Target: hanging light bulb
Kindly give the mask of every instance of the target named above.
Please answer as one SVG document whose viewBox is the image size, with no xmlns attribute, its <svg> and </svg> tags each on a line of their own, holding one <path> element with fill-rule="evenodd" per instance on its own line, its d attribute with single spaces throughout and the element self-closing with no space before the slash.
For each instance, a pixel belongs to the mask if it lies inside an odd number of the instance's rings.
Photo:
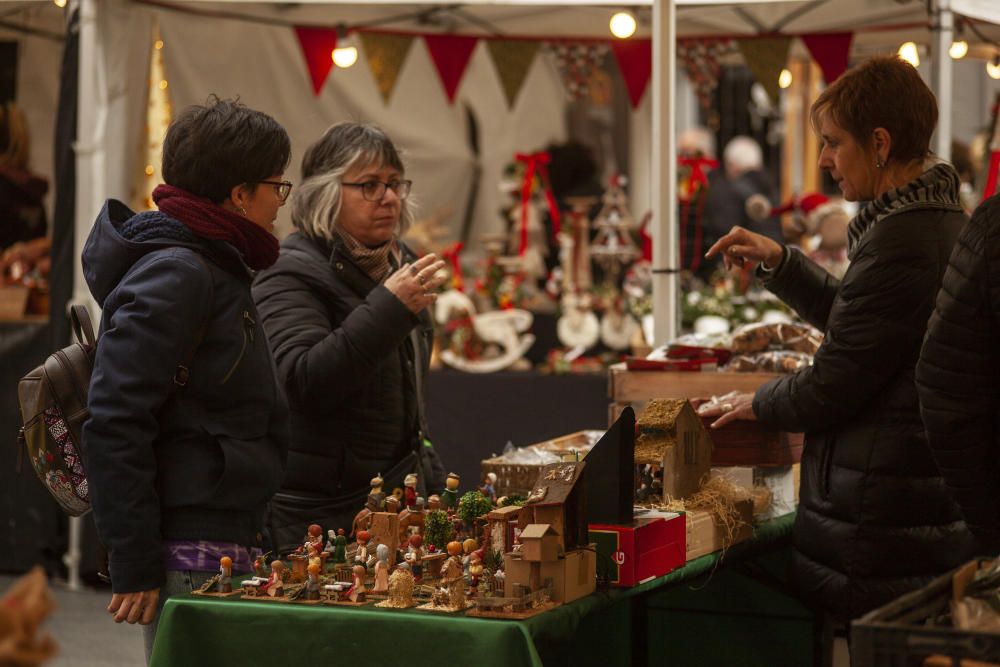
<svg viewBox="0 0 1000 667">
<path fill-rule="evenodd" d="M 901 45 L 898 50 L 898 55 L 904 60 L 909 63 L 914 67 L 919 67 L 920 61 L 917 45 L 913 41 L 908 41 Z"/>
<path fill-rule="evenodd" d="M 332 59 L 335 65 L 339 68 L 348 68 L 354 65 L 358 58 L 358 51 L 356 47 L 352 46 L 334 48 L 332 55 Z"/>
<path fill-rule="evenodd" d="M 992 60 L 986 63 L 986 70 L 991 79 L 1000 80 L 1000 54 L 996 54 Z"/>
<path fill-rule="evenodd" d="M 622 11 L 614 14 L 611 18 L 609 25 L 611 33 L 616 37 L 620 39 L 625 39 L 631 37 L 635 32 L 637 28 L 637 23 L 635 17 L 629 12 Z"/>
<path fill-rule="evenodd" d="M 60 8 L 64 8 L 67 4 L 67 0 L 53 0 L 54 4 L 58 7 Z"/>
<path fill-rule="evenodd" d="M 778 84 L 781 89 L 786 89 L 790 87 L 793 81 L 793 76 L 789 69 L 782 69 L 779 75 L 778 80 Z"/>
<path fill-rule="evenodd" d="M 964 58 L 967 54 L 969 49 L 968 42 L 964 40 L 958 40 L 953 42 L 949 49 L 949 54 L 951 58 L 956 60 Z"/>
</svg>

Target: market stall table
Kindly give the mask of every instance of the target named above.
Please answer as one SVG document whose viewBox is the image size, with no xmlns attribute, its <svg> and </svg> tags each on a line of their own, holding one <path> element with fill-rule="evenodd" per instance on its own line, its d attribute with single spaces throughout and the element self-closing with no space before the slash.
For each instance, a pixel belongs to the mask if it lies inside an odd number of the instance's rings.
<svg viewBox="0 0 1000 667">
<path fill-rule="evenodd" d="M 701 642 L 725 645 L 725 631 L 736 628 L 739 635 L 736 648 L 745 659 L 740 664 L 775 664 L 775 650 L 780 650 L 785 664 L 809 664 L 816 635 L 811 613 L 788 598 L 775 602 L 774 589 L 755 584 L 737 591 L 711 592 L 713 582 L 732 575 L 724 573 L 745 566 L 765 580 L 775 574 L 775 559 L 787 555 L 794 514 L 758 525 L 753 540 L 731 547 L 721 564 L 719 552 L 692 561 L 674 572 L 630 589 L 614 589 L 600 592 L 520 622 L 380 608 L 265 604 L 237 599 L 207 599 L 188 595 L 168 600 L 161 619 L 151 664 L 154 667 L 204 665 L 213 667 L 277 664 L 351 664 L 398 662 L 399 664 L 476 665 L 647 664 L 646 654 L 663 664 L 665 655 L 684 646 L 668 646 L 663 643 L 669 637 L 685 637 L 680 643 L 694 649 L 695 636 L 683 625 L 674 624 L 671 631 L 671 615 L 710 614 L 706 600 L 696 604 L 678 603 L 675 593 L 687 598 L 709 597 L 744 607 L 746 593 L 770 598 L 753 604 L 756 608 L 721 611 L 725 617 L 745 619 L 746 626 L 757 633 L 768 615 L 782 627 L 773 626 L 758 639 L 764 652 L 754 663 L 754 647 L 745 644 L 746 633 L 739 630 L 745 622 L 720 622 L 720 617 L 704 616 L 717 630 L 716 636 L 701 634 Z"/>
</svg>

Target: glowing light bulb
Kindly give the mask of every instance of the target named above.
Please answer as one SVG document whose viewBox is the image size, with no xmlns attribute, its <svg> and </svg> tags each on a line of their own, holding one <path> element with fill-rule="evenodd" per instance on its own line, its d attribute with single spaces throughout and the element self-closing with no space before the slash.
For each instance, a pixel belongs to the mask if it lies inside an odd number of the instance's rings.
<svg viewBox="0 0 1000 667">
<path fill-rule="evenodd" d="M 792 84 L 793 80 L 793 76 L 789 69 L 783 69 L 779 75 L 778 84 L 781 89 L 787 89 Z"/>
<path fill-rule="evenodd" d="M 949 49 L 949 54 L 952 59 L 963 59 L 967 54 L 969 49 L 968 42 L 964 40 L 957 40 L 959 41 L 954 41 Z"/>
<path fill-rule="evenodd" d="M 164 46 L 164 42 L 161 40 L 156 40 L 154 44 L 155 49 L 157 50 L 161 50 Z"/>
<path fill-rule="evenodd" d="M 151 165 L 146 165 L 145 170 L 144 170 L 146 175 L 151 177 L 154 173 L 154 167 Z"/>
<path fill-rule="evenodd" d="M 358 49 L 354 46 L 335 48 L 332 53 L 332 58 L 335 65 L 340 68 L 348 68 L 354 65 L 358 58 Z"/>
<path fill-rule="evenodd" d="M 990 61 L 986 63 L 986 70 L 991 79 L 1000 80 L 1000 54 L 998 54 Z"/>
<path fill-rule="evenodd" d="M 915 67 L 919 67 L 920 61 L 917 45 L 914 42 L 910 41 L 902 44 L 898 50 L 898 54 L 901 58 Z"/>
<path fill-rule="evenodd" d="M 60 8 L 64 8 L 67 4 L 67 0 L 53 0 L 54 4 L 58 7 Z"/>
<path fill-rule="evenodd" d="M 620 39 L 625 39 L 631 37 L 635 32 L 637 28 L 637 24 L 636 20 L 632 14 L 628 12 L 618 12 L 612 16 L 609 25 L 610 30 L 613 35 Z"/>
<path fill-rule="evenodd" d="M 168 86 L 168 81 L 164 79 L 160 81 L 158 85 L 161 90 L 165 90 Z"/>
</svg>

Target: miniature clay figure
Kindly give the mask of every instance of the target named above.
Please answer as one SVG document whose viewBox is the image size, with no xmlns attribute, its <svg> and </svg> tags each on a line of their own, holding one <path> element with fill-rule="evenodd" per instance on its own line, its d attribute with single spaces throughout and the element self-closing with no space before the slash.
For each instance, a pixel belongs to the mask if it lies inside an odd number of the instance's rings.
<svg viewBox="0 0 1000 667">
<path fill-rule="evenodd" d="M 381 511 L 384 505 L 385 495 L 382 489 L 384 481 L 380 474 L 379 474 L 370 480 L 371 488 L 369 498 L 375 500 L 375 509 L 372 511 Z"/>
<path fill-rule="evenodd" d="M 411 508 L 415 505 L 417 497 L 417 486 L 418 478 L 415 473 L 409 473 L 404 479 L 404 504 L 406 508 Z"/>
<path fill-rule="evenodd" d="M 267 569 L 266 562 L 267 554 L 263 554 L 256 557 L 254 561 L 254 572 L 256 577 L 262 579 L 266 579 L 269 573 Z"/>
<path fill-rule="evenodd" d="M 276 560 L 271 563 L 271 573 L 266 584 L 260 587 L 271 597 L 280 597 L 284 595 L 283 582 L 284 564 L 281 560 Z"/>
<path fill-rule="evenodd" d="M 372 590 L 373 593 L 384 594 L 388 592 L 389 569 L 389 547 L 385 544 L 379 544 L 376 549 L 377 560 L 374 570 L 374 586 Z"/>
<path fill-rule="evenodd" d="M 333 553 L 335 549 L 336 531 L 330 528 L 327 532 L 327 541 L 325 546 L 324 551 L 328 553 Z"/>
<path fill-rule="evenodd" d="M 495 504 L 497 502 L 497 498 L 495 488 L 497 477 L 495 473 L 491 472 L 486 475 L 483 486 L 479 489 L 482 494 L 492 502 Z"/>
<path fill-rule="evenodd" d="M 441 510 L 441 497 L 437 494 L 433 494 L 428 497 L 427 502 L 427 510 L 432 511 Z"/>
<path fill-rule="evenodd" d="M 341 564 L 346 563 L 346 549 L 347 539 L 344 533 L 344 529 L 338 529 L 336 537 L 334 541 L 334 546 L 331 559 L 334 564 Z"/>
<path fill-rule="evenodd" d="M 449 512 L 457 509 L 459 502 L 458 490 L 460 482 L 460 478 L 458 474 L 454 473 L 449 473 L 446 480 L 446 489 L 442 492 L 440 500 L 441 507 Z"/>
<path fill-rule="evenodd" d="M 310 547 L 314 547 L 318 553 L 323 550 L 322 537 L 322 528 L 317 524 L 312 524 L 308 527 L 307 534 L 304 539 L 303 544 L 297 551 L 299 553 L 304 553 L 308 554 Z"/>
<path fill-rule="evenodd" d="M 473 552 L 478 548 L 478 544 L 476 540 L 472 538 L 468 538 L 462 542 L 463 555 L 462 560 L 463 571 L 468 574 L 470 564 Z"/>
<path fill-rule="evenodd" d="M 353 521 L 350 536 L 354 537 L 359 530 L 367 530 L 370 526 L 372 520 L 371 516 L 373 512 L 379 511 L 379 500 L 371 495 L 366 499 L 366 506 L 358 512 Z"/>
<path fill-rule="evenodd" d="M 347 594 L 348 598 L 353 602 L 365 602 L 365 578 L 367 570 L 363 565 L 355 565 L 352 571 L 353 577 L 353 583 Z"/>
<path fill-rule="evenodd" d="M 481 557 L 479 555 L 477 551 L 470 555 L 470 562 L 468 568 L 468 572 L 470 579 L 470 585 L 474 595 L 477 590 L 480 578 L 483 574 L 484 568 Z"/>
<path fill-rule="evenodd" d="M 434 605 L 448 607 L 454 609 L 463 609 L 465 605 L 465 589 L 462 568 L 459 556 L 462 552 L 462 544 L 456 541 L 447 544 L 448 558 L 442 568 L 441 573 L 441 584 L 433 599 Z"/>
<path fill-rule="evenodd" d="M 317 600 L 320 598 L 319 583 L 319 574 L 321 570 L 319 563 L 311 562 L 307 569 L 308 573 L 305 588 L 305 600 Z"/>
<path fill-rule="evenodd" d="M 384 511 L 398 514 L 400 509 L 400 503 L 399 499 L 394 496 L 388 496 L 385 500 L 385 507 Z"/>
<path fill-rule="evenodd" d="M 220 575 L 217 584 L 217 592 L 222 593 L 232 593 L 232 559 L 228 556 L 223 556 L 220 560 Z"/>
<path fill-rule="evenodd" d="M 356 564 L 367 568 L 369 558 L 368 547 L 368 543 L 371 537 L 369 532 L 366 530 L 358 531 L 357 538 L 357 548 L 354 560 Z"/>
<path fill-rule="evenodd" d="M 422 577 L 422 573 L 423 569 L 422 560 L 424 553 L 422 546 L 423 542 L 423 538 L 420 534 L 416 534 L 409 537 L 409 545 L 406 557 L 406 562 L 410 565 L 414 578 L 419 581 Z"/>
</svg>

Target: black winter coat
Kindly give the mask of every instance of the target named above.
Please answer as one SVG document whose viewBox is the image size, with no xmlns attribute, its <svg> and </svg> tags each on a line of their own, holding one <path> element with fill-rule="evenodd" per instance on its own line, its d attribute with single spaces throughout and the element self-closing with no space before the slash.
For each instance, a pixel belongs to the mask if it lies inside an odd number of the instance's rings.
<svg viewBox="0 0 1000 667">
<path fill-rule="evenodd" d="M 437 492 L 444 488 L 444 474 L 433 450 L 422 441 L 426 435 L 421 418 L 417 381 L 426 378 L 433 337 L 432 323 L 426 310 L 415 316 L 385 286 L 377 284 L 354 263 L 340 241 L 327 245 L 296 232 L 284 239 L 277 263 L 259 275 L 252 291 L 271 343 L 280 378 L 291 410 L 291 442 L 287 471 L 280 493 L 272 500 L 272 524 L 280 548 L 300 543 L 310 523 L 317 522 L 325 529 L 350 528 L 354 515 L 364 507 L 371 478 L 381 472 L 388 492 L 402 485 L 404 474 L 418 470 L 421 488 Z M 404 248 L 404 263 L 416 259 Z"/>
<path fill-rule="evenodd" d="M 83 450 L 98 534 L 109 550 L 113 592 L 134 592 L 160 587 L 165 579 L 161 540 L 209 540 L 261 547 L 266 504 L 281 482 L 287 448 L 287 411 L 250 291 L 251 275 L 234 248 L 225 242 L 199 239 L 177 221 L 157 211 L 135 214 L 120 202 L 109 199 L 91 231 L 83 252 L 84 276 L 103 313 L 88 400 L 90 418 L 83 426 Z M 177 367 L 189 358 L 190 374 L 184 388 L 173 387 Z"/>
<path fill-rule="evenodd" d="M 982 204 L 962 231 L 950 259 L 924 343 L 916 376 L 923 417 L 932 451 L 951 492 L 960 505 L 968 525 L 979 540 L 980 554 L 996 554 L 1000 549 L 1000 381 L 1000 341 L 1000 198 L 998 194 Z"/>
<path fill-rule="evenodd" d="M 848 620 L 918 587 L 969 557 L 973 541 L 937 470 L 923 432 L 913 375 L 925 329 L 948 257 L 965 217 L 959 212 L 929 208 L 911 208 L 882 219 L 861 238 L 848 271 L 840 282 L 797 251 L 786 252 L 786 262 L 766 285 L 812 324 L 826 333 L 811 367 L 763 385 L 756 393 L 753 411 L 762 422 L 806 434 L 801 473 L 800 503 L 794 533 L 794 576 L 807 599 L 841 619 Z"/>
</svg>

